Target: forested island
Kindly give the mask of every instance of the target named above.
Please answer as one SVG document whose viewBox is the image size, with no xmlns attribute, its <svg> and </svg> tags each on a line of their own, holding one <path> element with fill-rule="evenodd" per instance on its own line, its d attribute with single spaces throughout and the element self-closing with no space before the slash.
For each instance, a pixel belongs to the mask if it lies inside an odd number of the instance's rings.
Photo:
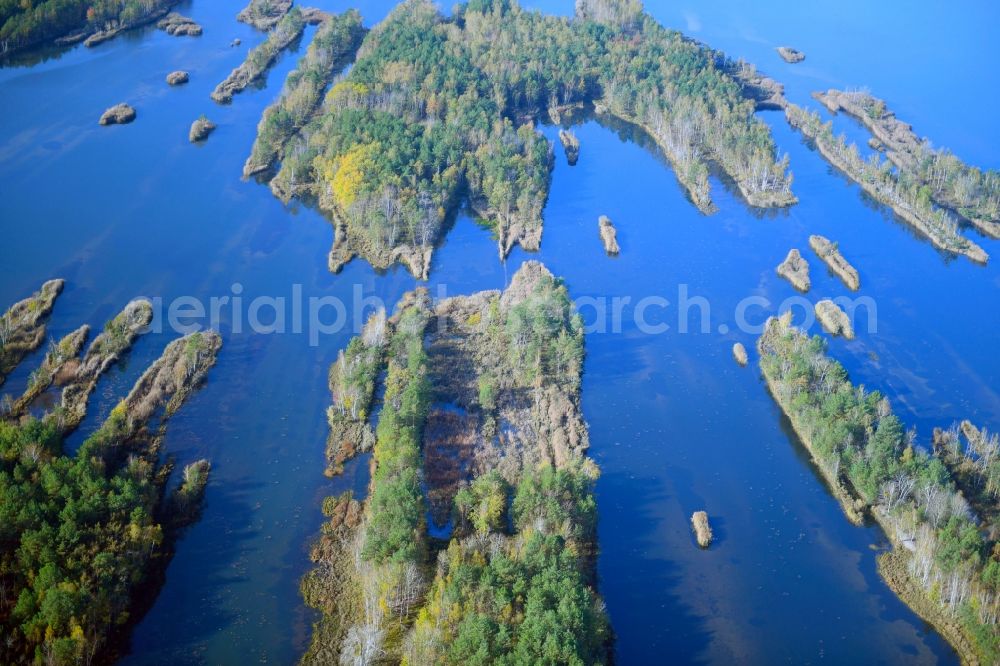
<svg viewBox="0 0 1000 666">
<path fill-rule="evenodd" d="M 888 159 L 897 167 L 900 180 L 919 189 L 920 195 L 949 210 L 953 211 L 992 238 L 1000 238 L 1000 172 L 993 170 L 984 171 L 976 167 L 967 165 L 947 149 L 934 149 L 928 139 L 918 139 L 910 125 L 899 120 L 884 101 L 865 91 L 844 92 L 832 89 L 824 93 L 815 93 L 815 97 L 833 112 L 843 111 L 860 120 L 884 147 Z"/>
<path fill-rule="evenodd" d="M 935 626 L 960 654 L 964 663 L 996 663 L 1000 656 L 1000 635 L 996 630 L 1000 601 L 1000 553 L 993 526 L 984 537 L 982 520 L 961 491 L 963 476 L 955 474 L 960 447 L 937 445 L 936 450 L 951 450 L 952 457 L 932 453 L 916 444 L 914 434 L 907 433 L 888 402 L 880 394 L 852 384 L 842 366 L 826 355 L 824 341 L 818 336 L 811 338 L 790 324 L 790 316 L 770 319 L 758 343 L 760 366 L 770 390 L 852 521 L 860 524 L 866 515 L 878 522 L 893 548 L 879 557 L 879 570 L 896 593 L 912 608 Z M 972 467 L 991 475 L 995 444 L 982 446 L 977 432 L 968 457 L 975 461 Z M 986 496 L 995 513 L 997 485 L 990 484 Z"/>
<path fill-rule="evenodd" d="M 426 277 L 433 247 L 458 204 L 464 199 L 495 232 L 501 257 L 516 244 L 530 250 L 539 247 L 553 155 L 549 142 L 538 132 L 537 123 L 584 104 L 643 127 L 667 156 L 693 202 L 706 212 L 713 210 L 707 181 L 711 164 L 724 170 L 752 206 L 774 206 L 794 203 L 786 160 L 778 160 L 768 127 L 754 116 L 755 101 L 745 96 L 743 84 L 735 77 L 738 66 L 719 53 L 660 26 L 636 3 L 589 0 L 577 3 L 576 16 L 570 19 L 526 11 L 510 0 L 476 0 L 445 16 L 423 0 L 407 0 L 366 36 L 353 67 L 328 93 L 319 113 L 278 149 L 284 156 L 271 188 L 282 198 L 310 196 L 335 219 L 336 239 L 328 261 L 334 272 L 358 253 L 379 268 L 401 261 L 417 277 Z M 250 159 L 247 171 L 253 173 L 265 160 Z"/>
<path fill-rule="evenodd" d="M 150 366 L 104 421 L 74 452 L 66 449 L 65 438 L 83 420 L 87 401 L 101 375 L 114 364 L 151 321 L 151 307 L 147 301 L 131 302 L 92 342 L 85 356 L 78 357 L 90 329 L 84 326 L 51 345 L 23 395 L 0 409 L 0 624 L 5 639 L 0 643 L 0 663 L 9 664 L 83 665 L 113 658 L 134 619 L 142 613 L 159 586 L 180 530 L 197 518 L 210 467 L 205 459 L 187 465 L 176 488 L 168 494 L 164 490 L 175 463 L 160 458 L 166 422 L 204 380 L 222 344 L 216 332 L 191 334 L 168 344 L 161 357 Z M 37 415 L 28 408 L 54 384 L 61 392 L 61 401 Z M 13 314 L 21 330 L 37 330 L 38 323 L 18 316 L 19 306 L 12 307 L 3 319 Z M 46 283 L 40 295 L 51 294 L 57 282 Z"/>
<path fill-rule="evenodd" d="M 813 142 L 821 155 L 855 182 L 876 200 L 892 208 L 895 213 L 939 248 L 951 253 L 964 255 L 974 262 L 985 264 L 990 256 L 979 245 L 961 234 L 956 220 L 945 210 L 936 206 L 929 187 L 912 176 L 908 168 L 893 169 L 891 161 L 881 159 L 878 154 L 872 154 L 867 160 L 861 157 L 856 144 L 849 144 L 844 135 L 833 136 L 832 120 L 824 123 L 819 114 L 787 102 L 784 110 L 788 122 Z"/>
<path fill-rule="evenodd" d="M 0 2 L 0 55 L 10 54 L 30 47 L 50 42 L 68 44 L 84 41 L 87 46 L 92 46 L 112 38 L 122 31 L 150 23 L 164 16 L 180 0 L 42 0 L 37 2 Z"/>
<path fill-rule="evenodd" d="M 585 454 L 589 437 L 578 406 L 583 350 L 582 322 L 573 310 L 565 288 L 539 263 L 528 262 L 519 269 L 507 289 L 451 298 L 432 304 L 425 289 L 406 295 L 391 318 L 377 312 L 331 368 L 331 463 L 338 465 L 374 441 L 373 470 L 367 498 L 328 497 L 323 508 L 329 519 L 311 555 L 318 566 L 302 581 L 305 599 L 323 612 L 303 662 L 319 664 L 380 659 L 416 664 L 511 663 L 603 663 L 608 657 L 609 630 L 602 602 L 594 590 L 596 510 L 592 487 L 599 471 Z M 377 410 L 375 434 L 365 435 L 371 411 Z"/>
</svg>

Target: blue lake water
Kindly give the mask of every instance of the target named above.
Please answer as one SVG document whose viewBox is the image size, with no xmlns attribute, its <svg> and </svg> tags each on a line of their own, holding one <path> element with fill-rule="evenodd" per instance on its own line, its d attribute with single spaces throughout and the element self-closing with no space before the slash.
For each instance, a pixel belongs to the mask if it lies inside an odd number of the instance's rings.
<svg viewBox="0 0 1000 666">
<path fill-rule="evenodd" d="M 568 168 L 558 147 L 541 251 L 499 261 L 490 234 L 462 215 L 435 255 L 429 287 L 435 295 L 502 287 L 523 260 L 537 257 L 565 281 L 595 330 L 588 334 L 583 399 L 595 458 L 601 466 L 598 580 L 614 625 L 618 663 L 705 662 L 957 663 L 951 648 L 890 593 L 874 569 L 878 530 L 850 526 L 789 431 L 755 370 L 754 334 L 737 330 L 735 312 L 742 298 L 763 296 L 770 305 L 749 309 L 748 320 L 759 323 L 795 292 L 773 272 L 790 247 L 799 247 L 813 267 L 812 299 L 849 294 L 806 247 L 812 232 L 832 237 L 861 272 L 862 290 L 877 306 L 877 330 L 869 332 L 862 314 L 856 341 L 832 340 L 830 350 L 858 381 L 888 394 L 901 418 L 926 440 L 932 428 L 965 418 L 992 428 L 999 427 L 1000 243 L 969 233 L 997 258 L 986 267 L 944 257 L 838 174 L 773 112 L 764 113 L 778 144 L 790 157 L 799 204 L 784 211 L 753 211 L 718 181 L 713 186 L 719 213 L 706 218 L 687 202 L 672 173 L 654 153 L 591 120 L 575 129 L 582 146 L 578 166 Z M 214 104 L 207 95 L 263 36 L 233 19 L 242 3 L 194 0 L 179 7 L 205 27 L 201 38 L 176 38 L 154 29 L 139 30 L 93 49 L 71 48 L 34 65 L 0 68 L 0 304 L 12 303 L 56 275 L 68 279 L 49 326 L 57 337 L 86 322 L 98 328 L 132 297 L 242 297 L 336 296 L 348 304 L 344 320 L 355 323 L 358 295 L 390 303 L 419 283 L 401 268 L 379 273 L 357 260 L 336 276 L 325 269 L 332 229 L 319 213 L 297 204 L 285 207 L 264 186 L 239 179 L 259 118 L 308 42 L 281 58 L 262 89 L 247 90 L 226 107 Z M 297 592 L 325 494 L 365 486 L 366 460 L 356 461 L 335 481 L 323 477 L 327 367 L 352 334 L 350 325 L 311 346 L 307 333 L 260 335 L 239 332 L 230 308 L 222 308 L 223 353 L 206 386 L 172 420 L 165 447 L 182 462 L 205 456 L 214 464 L 204 517 L 180 542 L 160 597 L 135 629 L 127 664 L 290 662 L 305 650 L 313 617 Z M 812 105 L 812 90 L 867 86 L 917 129 L 977 166 L 1000 167 L 998 47 L 991 29 L 1000 23 L 1000 10 L 983 2 L 897 8 L 871 3 L 726 2 L 647 4 L 656 18 L 736 57 L 744 57 L 785 84 L 792 102 Z M 93 430 L 175 333 L 160 332 L 139 339 L 128 361 L 102 379 L 76 442 Z M 709 513 L 719 541 L 707 552 L 695 547 L 687 517 L 700 508 Z M 709 331 L 699 332 L 699 308 L 689 309 L 690 333 L 680 333 L 680 290 L 709 302 Z M 122 100 L 136 106 L 137 122 L 123 127 L 98 127 L 101 111 Z M 596 232 L 601 213 L 615 221 L 623 254 L 607 259 Z M 203 112 L 220 126 L 203 146 L 187 142 L 189 124 Z M 627 297 L 621 329 L 598 313 L 594 301 Z M 647 323 L 670 325 L 660 335 L 639 331 L 636 305 L 645 297 L 662 297 L 645 310 Z M 806 52 L 806 62 L 787 66 L 772 49 L 786 42 Z M 729 350 L 735 340 L 751 348 L 751 367 L 736 367 Z M 368 23 L 381 19 L 393 2 L 361 2 Z M 162 80 L 174 68 L 191 71 L 191 83 L 171 89 Z M 4 392 L 23 387 L 37 354 L 4 385 Z M 568 14 L 572 3 L 534 2 L 527 5 Z M 335 11 L 352 5 L 339 1 L 310 3 Z"/>
</svg>

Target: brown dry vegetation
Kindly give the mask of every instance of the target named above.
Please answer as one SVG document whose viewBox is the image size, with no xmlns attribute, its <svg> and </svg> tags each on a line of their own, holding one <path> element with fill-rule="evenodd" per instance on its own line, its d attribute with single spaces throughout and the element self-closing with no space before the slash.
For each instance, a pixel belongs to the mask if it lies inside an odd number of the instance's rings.
<svg viewBox="0 0 1000 666">
<path fill-rule="evenodd" d="M 172 36 L 200 36 L 202 33 L 202 27 L 190 18 L 175 12 L 170 12 L 167 16 L 157 22 L 157 27 Z"/>
<path fill-rule="evenodd" d="M 704 511 L 697 511 L 692 514 L 691 520 L 692 527 L 695 533 L 698 545 L 702 548 L 707 548 L 711 543 L 713 539 L 713 534 L 709 522 L 707 513 Z"/>
<path fill-rule="evenodd" d="M 848 339 L 854 339 L 854 332 L 849 316 L 835 303 L 829 299 L 825 299 L 816 303 L 814 307 L 816 316 L 826 331 L 832 335 L 841 335 Z"/>
<path fill-rule="evenodd" d="M 64 386 L 60 408 L 51 416 L 59 421 L 61 429 L 65 432 L 75 429 L 84 418 L 88 399 L 101 375 L 119 360 L 121 356 L 132 344 L 137 336 L 144 333 L 152 318 L 152 307 L 148 301 L 136 300 L 127 304 L 123 311 L 105 325 L 105 329 L 93 341 L 81 362 L 73 367 L 67 366 L 61 382 Z"/>
<path fill-rule="evenodd" d="M 838 244 L 820 235 L 811 235 L 809 239 L 810 246 L 813 250 L 842 281 L 850 290 L 857 291 L 860 286 L 860 280 L 858 272 L 840 253 Z"/>
<path fill-rule="evenodd" d="M 89 325 L 84 325 L 63 338 L 57 343 L 52 341 L 43 362 L 31 375 L 28 386 L 22 396 L 14 402 L 8 414 L 10 418 L 16 417 L 22 414 L 26 408 L 54 382 L 62 384 L 70 377 L 75 374 L 79 361 L 77 357 L 83 346 L 90 330 Z"/>
<path fill-rule="evenodd" d="M 580 148 L 580 143 L 578 138 L 570 130 L 559 129 L 559 139 L 563 146 L 568 164 L 572 166 L 576 164 L 578 160 Z"/>
<path fill-rule="evenodd" d="M 55 300 L 63 289 L 64 280 L 56 279 L 45 282 L 39 291 L 27 298 L 12 305 L 0 318 L 0 385 L 4 382 L 7 376 L 21 361 L 29 353 L 43 343 L 45 335 L 45 322 L 52 310 Z"/>
<path fill-rule="evenodd" d="M 745 367 L 748 363 L 748 355 L 745 347 L 742 343 L 738 342 L 733 345 L 732 351 L 734 358 L 740 366 Z"/>
<path fill-rule="evenodd" d="M 809 265 L 801 255 L 798 249 L 794 248 L 789 251 L 785 259 L 776 269 L 778 275 L 785 278 L 798 290 L 804 292 L 808 291 L 811 285 L 809 274 Z"/>
<path fill-rule="evenodd" d="M 611 220 L 607 217 L 602 215 L 599 219 L 599 232 L 605 249 L 607 254 L 614 256 L 620 254 L 620 248 L 617 241 L 617 232 Z"/>
<path fill-rule="evenodd" d="M 260 30 L 266 31 L 274 27 L 292 7 L 292 0 L 251 0 L 249 4 L 237 14 L 237 20 L 251 25 Z"/>
</svg>

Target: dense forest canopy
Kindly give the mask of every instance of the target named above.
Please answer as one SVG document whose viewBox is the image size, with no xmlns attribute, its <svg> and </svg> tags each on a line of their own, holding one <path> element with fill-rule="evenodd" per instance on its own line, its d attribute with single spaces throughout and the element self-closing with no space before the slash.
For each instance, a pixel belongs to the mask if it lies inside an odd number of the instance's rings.
<svg viewBox="0 0 1000 666">
<path fill-rule="evenodd" d="M 331 518 L 312 554 L 318 565 L 302 585 L 307 601 L 325 611 L 304 663 L 368 663 L 377 658 L 406 663 L 589 664 L 606 662 L 609 639 L 608 621 L 594 581 L 597 508 L 592 489 L 599 470 L 585 455 L 588 435 L 578 408 L 583 349 L 582 326 L 564 286 L 538 263 L 527 262 L 504 293 L 484 292 L 431 304 L 425 291 L 409 294 L 391 319 L 377 313 L 331 368 L 333 448 L 364 446 L 353 425 L 366 424 L 371 404 L 380 403 L 374 446 L 374 469 L 367 498 L 362 504 L 352 497 L 328 498 L 323 511 Z M 429 536 L 430 523 L 451 525 L 446 538 Z M 384 384 L 384 394 L 376 400 L 378 383 Z"/>
<path fill-rule="evenodd" d="M 135 25 L 175 4 L 177 0 L 0 0 L 0 55 L 79 31 L 91 33 L 103 30 Z"/>
<path fill-rule="evenodd" d="M 903 562 L 902 573 L 930 603 L 938 620 L 935 624 L 967 656 L 974 655 L 982 663 L 996 663 L 1000 653 L 1000 639 L 996 630 L 1000 606 L 1000 548 L 994 538 L 986 539 L 980 529 L 981 522 L 939 456 L 917 446 L 883 396 L 851 383 L 843 366 L 827 356 L 824 341 L 817 336 L 811 338 L 790 324 L 789 316 L 769 320 L 764 335 L 759 339 L 760 365 L 772 391 L 833 486 L 848 488 L 849 512 L 860 508 L 876 518 L 896 547 L 894 557 Z"/>
<path fill-rule="evenodd" d="M 178 530 L 197 517 L 209 470 L 209 462 L 200 460 L 185 467 L 180 483 L 168 497 L 163 490 L 174 463 L 161 460 L 160 450 L 165 423 L 204 379 L 222 343 L 217 333 L 195 333 L 170 343 L 98 429 L 74 452 L 66 449 L 65 438 L 81 421 L 86 404 L 99 376 L 129 347 L 138 330 L 149 323 L 150 306 L 137 300 L 109 322 L 82 359 L 76 358 L 88 329 L 85 325 L 51 348 L 42 365 L 32 376 L 25 397 L 0 411 L 0 625 L 4 639 L 0 646 L 0 662 L 7 664 L 89 664 L 109 648 L 109 639 L 130 624 L 140 586 L 153 584 L 169 558 Z M 63 387 L 61 402 L 39 418 L 23 414 L 24 408 L 58 376 Z"/>
<path fill-rule="evenodd" d="M 536 123 L 586 104 L 645 127 L 675 166 L 675 173 L 699 208 L 712 210 L 708 184 L 709 163 L 720 165 L 754 206 L 792 204 L 787 161 L 776 161 L 774 144 L 766 125 L 754 117 L 754 105 L 732 74 L 737 66 L 718 53 L 658 25 L 636 2 L 580 2 L 572 20 L 523 10 L 513 1 L 480 0 L 457 7 L 448 18 L 424 0 L 407 0 L 366 36 L 352 70 L 330 89 L 321 112 L 286 149 L 282 169 L 271 186 L 284 197 L 310 191 L 338 220 L 338 240 L 330 259 L 334 270 L 358 252 L 379 266 L 403 260 L 417 276 L 426 275 L 431 250 L 447 215 L 465 194 L 478 214 L 494 228 L 503 255 L 516 243 L 535 250 L 541 239 L 541 213 L 547 196 L 552 158 L 550 143 L 537 131 Z"/>
</svg>

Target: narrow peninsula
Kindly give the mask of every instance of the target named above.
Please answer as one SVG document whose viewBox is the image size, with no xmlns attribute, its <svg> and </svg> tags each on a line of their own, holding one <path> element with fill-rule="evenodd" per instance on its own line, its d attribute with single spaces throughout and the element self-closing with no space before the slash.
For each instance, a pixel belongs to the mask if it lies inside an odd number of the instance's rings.
<svg viewBox="0 0 1000 666">
<path fill-rule="evenodd" d="M 301 36 L 306 24 L 301 11 L 297 7 L 293 7 L 268 34 L 267 39 L 248 53 L 244 62 L 232 71 L 225 80 L 218 84 L 211 94 L 211 98 L 219 104 L 231 103 L 233 96 L 264 76 L 276 60 L 281 51 L 287 48 Z"/>
<path fill-rule="evenodd" d="M 976 167 L 967 165 L 948 150 L 933 148 L 929 140 L 918 138 L 909 124 L 898 119 L 882 100 L 865 91 L 840 91 L 832 89 L 824 93 L 815 93 L 815 97 L 833 112 L 843 111 L 860 121 L 883 146 L 888 159 L 898 168 L 901 180 L 919 188 L 926 188 L 935 203 L 957 214 L 991 238 L 1000 238 L 1000 172 L 993 170 L 984 171 Z"/>
<path fill-rule="evenodd" d="M 52 311 L 56 299 L 62 291 L 65 283 L 63 279 L 54 279 L 44 283 L 36 293 L 12 305 L 0 318 L 0 386 L 4 383 L 7 375 L 20 364 L 26 355 L 39 347 L 45 341 L 46 321 Z"/>
<path fill-rule="evenodd" d="M 893 170 L 891 161 L 881 159 L 877 152 L 866 159 L 862 158 L 855 144 L 848 144 L 845 136 L 834 137 L 832 121 L 824 123 L 818 114 L 787 102 L 785 109 L 787 121 L 814 143 L 820 154 L 857 184 L 877 201 L 891 208 L 901 218 L 940 249 L 951 253 L 964 255 L 974 262 L 983 264 L 987 263 L 989 256 L 983 248 L 961 234 L 956 221 L 947 211 L 935 205 L 923 185 L 909 176 L 906 169 Z"/>
<path fill-rule="evenodd" d="M 995 664 L 1000 657 L 1000 635 L 996 630 L 1000 599 L 1000 550 L 993 539 L 985 538 L 980 527 L 981 521 L 957 485 L 954 476 L 935 454 L 915 445 L 883 396 L 851 383 L 844 368 L 826 355 L 825 345 L 819 336 L 811 338 L 790 324 L 790 316 L 770 319 L 758 343 L 760 366 L 771 393 L 791 421 L 792 426 L 851 520 L 860 524 L 866 515 L 878 522 L 893 548 L 879 557 L 879 571 L 893 590 L 952 644 L 965 663 Z"/>
<path fill-rule="evenodd" d="M 65 442 L 70 423 L 80 421 L 96 373 L 127 346 L 127 333 L 115 326 L 145 321 L 149 305 L 127 307 L 120 318 L 95 340 L 84 359 L 77 358 L 89 329 L 84 325 L 52 347 L 33 376 L 35 380 L 13 410 L 0 414 L 0 488 L 4 517 L 0 525 L 0 578 L 3 584 L 0 606 L 5 636 L 0 645 L 0 662 L 7 664 L 38 663 L 65 664 L 106 663 L 120 656 L 128 631 L 142 613 L 138 598 L 156 592 L 181 532 L 198 514 L 211 465 L 205 460 L 191 462 L 172 491 L 165 491 L 174 463 L 161 457 L 166 422 L 205 379 L 222 344 L 215 332 L 194 333 L 169 343 L 164 351 L 76 452 L 68 451 Z M 74 386 L 82 374 L 88 387 L 80 401 L 71 399 L 74 415 L 62 403 L 38 417 L 23 414 L 25 407 L 54 381 Z"/>
<path fill-rule="evenodd" d="M 257 135 L 243 170 L 244 178 L 273 168 L 284 155 L 285 146 L 313 117 L 321 104 L 324 92 L 338 72 L 352 61 L 366 32 L 360 14 L 353 9 L 344 13 L 331 16 L 320 25 L 304 56 L 287 78 L 280 98 L 265 110 L 257 129 Z M 294 191 L 295 184 L 277 180 L 271 186 L 277 189 L 282 186 Z"/>
</svg>

